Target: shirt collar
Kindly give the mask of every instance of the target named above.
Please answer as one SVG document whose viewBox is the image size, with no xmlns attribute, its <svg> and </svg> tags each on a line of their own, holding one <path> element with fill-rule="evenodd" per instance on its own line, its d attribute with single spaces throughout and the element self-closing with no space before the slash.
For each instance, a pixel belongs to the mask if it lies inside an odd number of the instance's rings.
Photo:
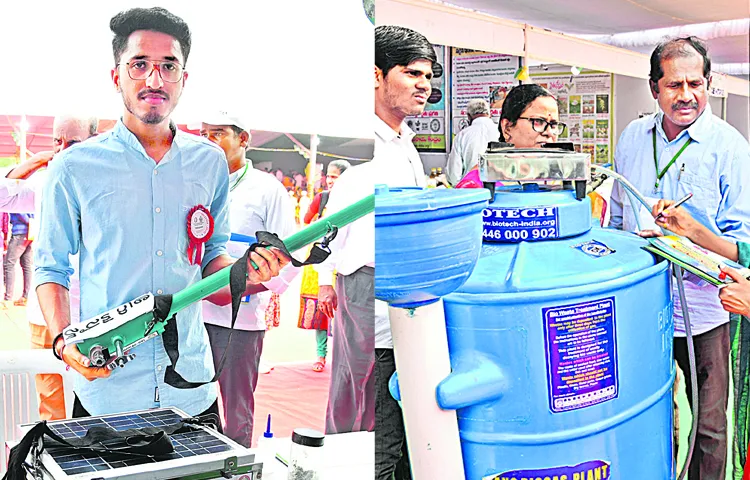
<svg viewBox="0 0 750 480">
<path fill-rule="evenodd" d="M 472 126 L 475 125 L 480 125 L 484 123 L 485 123 L 489 126 L 490 124 L 494 126 L 497 126 L 493 120 L 488 116 L 486 117 L 482 116 L 484 117 L 479 117 L 475 118 L 472 122 Z"/>
<path fill-rule="evenodd" d="M 375 114 L 375 134 L 381 138 L 386 143 L 393 141 L 396 137 L 404 138 L 410 141 L 416 135 L 411 128 L 409 128 L 405 121 L 400 124 L 400 135 L 389 126 L 379 117 Z"/>
<path fill-rule="evenodd" d="M 121 117 L 116 123 L 113 132 L 116 137 L 124 143 L 137 151 L 141 152 L 145 157 L 150 159 L 142 145 L 138 139 L 124 124 Z M 173 156 L 173 152 L 178 149 L 183 140 L 184 132 L 180 131 L 173 122 L 170 121 L 169 127 L 173 135 L 173 140 L 170 149 L 160 162 L 162 163 L 168 160 Z"/>
<path fill-rule="evenodd" d="M 700 142 L 704 140 L 709 136 L 710 124 L 713 115 L 710 104 L 707 103 L 705 109 L 701 114 L 689 127 L 678 134 L 678 136 L 674 139 L 677 140 L 684 135 L 689 135 L 693 141 Z M 654 117 L 651 128 L 656 128 L 658 133 L 666 141 L 666 135 L 663 129 L 662 121 L 663 123 L 664 112 L 660 110 Z"/>
</svg>

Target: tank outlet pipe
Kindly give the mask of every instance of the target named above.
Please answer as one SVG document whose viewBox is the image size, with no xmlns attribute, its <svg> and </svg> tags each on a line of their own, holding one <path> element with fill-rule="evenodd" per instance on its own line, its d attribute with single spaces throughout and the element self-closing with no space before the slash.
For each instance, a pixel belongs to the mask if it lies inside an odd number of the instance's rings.
<svg viewBox="0 0 750 480">
<path fill-rule="evenodd" d="M 439 407 L 445 410 L 449 409 L 453 410 L 489 402 L 498 401 L 510 389 L 509 377 L 498 364 L 496 360 L 477 353 L 470 353 L 453 360 L 455 367 L 450 375 L 437 386 L 436 396 Z"/>
<path fill-rule="evenodd" d="M 400 379 L 399 388 L 413 480 L 446 479 L 460 479 L 465 477 L 456 410 L 440 408 L 436 398 L 437 386 L 451 374 L 451 369 L 443 304 L 442 299 L 431 304 L 412 309 L 389 307 L 389 312 L 396 367 Z"/>
<path fill-rule="evenodd" d="M 491 359 L 481 354 L 473 353 L 467 355 L 463 355 L 455 362 L 456 366 L 448 377 L 439 383 L 436 392 L 436 397 L 439 407 L 444 410 L 455 410 L 471 406 L 500 400 L 509 388 L 508 377 L 497 363 Z M 389 392 L 394 399 L 400 402 L 401 400 L 398 372 L 394 372 L 389 382 Z"/>
</svg>

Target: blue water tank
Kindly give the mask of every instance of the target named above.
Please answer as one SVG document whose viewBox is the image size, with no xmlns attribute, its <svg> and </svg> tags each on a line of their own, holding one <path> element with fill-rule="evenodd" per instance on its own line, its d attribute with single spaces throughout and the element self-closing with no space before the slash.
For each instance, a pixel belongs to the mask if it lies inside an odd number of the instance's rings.
<svg viewBox="0 0 750 480">
<path fill-rule="evenodd" d="M 375 297 L 395 307 L 414 308 L 435 302 L 442 296 L 453 291 L 467 280 L 479 256 L 483 223 L 480 213 L 488 206 L 489 191 L 484 189 L 449 189 L 391 188 L 378 184 L 375 189 L 375 236 L 376 244 Z"/>
<path fill-rule="evenodd" d="M 469 480 L 662 480 L 674 478 L 672 430 L 672 389 L 675 371 L 672 353 L 673 326 L 669 265 L 642 249 L 646 241 L 632 234 L 590 226 L 590 201 L 576 199 L 573 191 L 526 192 L 510 189 L 497 193 L 495 200 L 483 213 L 485 242 L 473 272 L 464 285 L 444 298 L 452 374 L 439 385 L 436 398 L 442 409 L 457 409 L 466 476 Z"/>
</svg>

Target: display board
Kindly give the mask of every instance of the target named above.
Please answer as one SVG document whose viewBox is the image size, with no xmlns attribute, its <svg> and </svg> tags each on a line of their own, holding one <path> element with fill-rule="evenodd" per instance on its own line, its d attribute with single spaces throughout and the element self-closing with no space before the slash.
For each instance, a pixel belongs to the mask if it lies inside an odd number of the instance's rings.
<svg viewBox="0 0 750 480">
<path fill-rule="evenodd" d="M 475 50 L 452 47 L 451 77 L 452 81 L 451 111 L 452 127 L 451 133 L 455 136 L 459 131 L 468 126 L 468 120 L 466 116 L 466 106 L 470 100 L 479 98 L 487 100 L 490 104 L 491 116 L 497 124 L 502 110 L 502 105 L 509 90 L 520 83 L 513 77 L 520 66 L 520 58 L 515 56 L 485 52 Z"/>
<path fill-rule="evenodd" d="M 567 126 L 557 141 L 573 143 L 576 151 L 592 154 L 592 162 L 601 164 L 613 162 L 613 112 L 614 102 L 612 93 L 613 74 L 594 71 L 583 71 L 578 75 L 572 75 L 570 71 L 543 71 L 541 67 L 535 67 L 530 70 L 531 81 L 544 87 L 557 97 L 560 119 Z"/>
<path fill-rule="evenodd" d="M 431 81 L 432 91 L 424 111 L 421 115 L 406 117 L 406 124 L 416 133 L 413 142 L 419 152 L 446 152 L 446 109 L 448 92 L 446 78 L 448 74 L 446 66 L 448 62 L 447 49 L 441 45 L 433 45 L 438 61 L 433 67 L 433 77 Z"/>
</svg>

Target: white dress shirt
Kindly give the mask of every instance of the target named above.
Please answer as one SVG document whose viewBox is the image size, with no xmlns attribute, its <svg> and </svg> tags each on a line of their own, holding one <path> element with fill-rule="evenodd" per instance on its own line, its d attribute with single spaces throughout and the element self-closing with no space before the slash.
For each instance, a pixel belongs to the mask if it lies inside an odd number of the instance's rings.
<svg viewBox="0 0 750 480">
<path fill-rule="evenodd" d="M 268 231 L 276 234 L 282 239 L 294 233 L 296 228 L 294 217 L 294 206 L 285 188 L 273 175 L 254 169 L 249 159 L 247 169 L 243 178 L 244 167 L 230 175 L 230 209 L 229 220 L 232 233 L 256 237 L 256 231 Z M 262 331 L 266 329 L 265 314 L 272 292 L 280 294 L 285 291 L 300 270 L 290 264 L 283 269 L 278 276 L 263 284 L 269 290 L 245 297 L 240 305 L 235 326 L 237 330 L 254 331 Z M 231 324 L 231 305 L 219 306 L 207 301 L 203 301 L 203 322 L 228 328 Z M 227 250 L 232 257 L 239 258 L 248 249 L 248 244 L 229 240 Z"/>
<path fill-rule="evenodd" d="M 499 133 L 498 126 L 490 117 L 478 117 L 473 120 L 472 124 L 459 132 L 456 136 L 454 140 L 451 152 L 448 159 L 446 170 L 446 175 L 448 182 L 452 185 L 457 184 L 469 170 L 478 164 L 480 155 L 486 151 L 489 142 L 497 142 L 499 139 Z"/>
<path fill-rule="evenodd" d="M 11 213 L 34 213 L 35 217 L 29 228 L 29 238 L 35 238 L 38 230 L 38 220 L 40 216 L 40 210 L 43 188 L 47 180 L 48 170 L 44 169 L 36 172 L 26 180 L 0 178 L 0 211 Z M 80 316 L 80 286 L 78 274 L 78 256 L 73 254 L 70 258 L 70 263 L 74 271 L 71 276 L 69 294 L 72 322 L 78 321 Z M 47 326 L 42 314 L 35 288 L 31 288 L 28 294 L 28 300 L 26 314 L 28 322 L 36 325 Z"/>
<path fill-rule="evenodd" d="M 375 126 L 374 156 L 372 161 L 362 165 L 351 167 L 341 175 L 331 192 L 327 206 L 327 216 L 371 194 L 374 190 L 375 185 L 382 184 L 394 187 L 417 186 L 426 187 L 426 180 L 422 162 L 412 140 L 415 134 L 405 123 L 401 124 L 400 133 L 395 132 L 376 115 Z M 331 245 L 332 255 L 326 261 L 315 267 L 319 272 L 319 285 L 331 285 L 332 272 L 336 266 L 339 274 L 347 275 L 364 266 L 374 266 L 375 243 L 374 214 L 370 214 L 341 229 Z M 375 348 L 393 348 L 387 304 L 375 299 Z"/>
</svg>

